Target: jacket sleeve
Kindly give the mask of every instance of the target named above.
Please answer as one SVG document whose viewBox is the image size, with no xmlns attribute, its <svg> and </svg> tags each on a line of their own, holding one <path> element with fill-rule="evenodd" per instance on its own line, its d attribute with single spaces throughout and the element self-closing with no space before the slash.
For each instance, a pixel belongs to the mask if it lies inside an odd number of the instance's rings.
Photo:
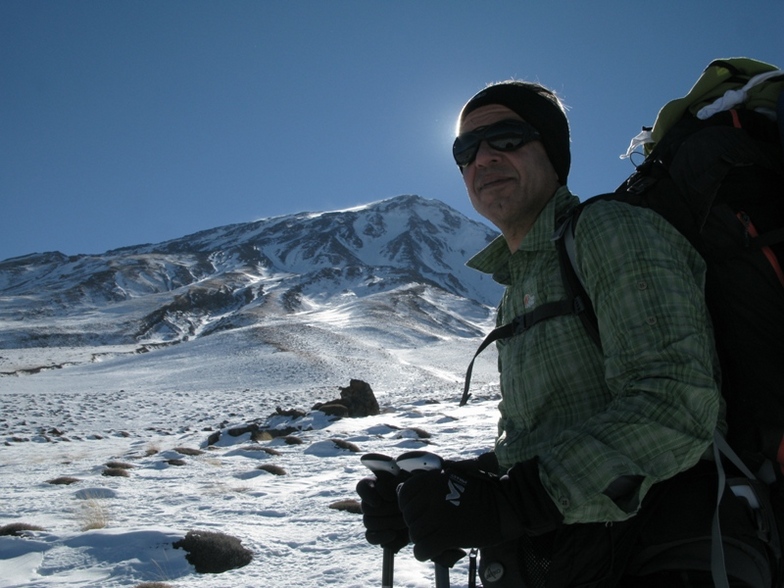
<svg viewBox="0 0 784 588">
<path fill-rule="evenodd" d="M 587 208 L 579 221 L 576 236 L 578 268 L 597 315 L 601 337 L 605 379 L 612 401 L 576 429 L 565 431 L 554 440 L 550 454 L 540 457 L 543 483 L 564 513 L 566 523 L 627 518 L 634 514 L 649 487 L 694 465 L 710 445 L 722 404 L 716 378 L 713 334 L 704 301 L 704 264 L 694 249 L 665 221 L 655 213 L 615 202 L 600 202 Z"/>
</svg>

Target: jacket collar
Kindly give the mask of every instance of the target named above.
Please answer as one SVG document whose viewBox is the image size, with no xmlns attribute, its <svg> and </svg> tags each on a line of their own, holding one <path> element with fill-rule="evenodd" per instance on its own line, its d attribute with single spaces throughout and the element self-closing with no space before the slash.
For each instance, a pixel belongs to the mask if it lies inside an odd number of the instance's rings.
<svg viewBox="0 0 784 588">
<path fill-rule="evenodd" d="M 570 192 L 566 186 L 561 186 L 554 194 L 540 214 L 530 231 L 522 241 L 518 251 L 530 251 L 555 250 L 552 240 L 556 219 L 560 218 L 568 209 L 576 205 L 579 199 Z M 493 275 L 494 279 L 501 283 L 507 283 L 507 266 L 512 255 L 503 236 L 499 236 L 486 247 L 470 259 L 466 265 L 481 272 Z"/>
</svg>

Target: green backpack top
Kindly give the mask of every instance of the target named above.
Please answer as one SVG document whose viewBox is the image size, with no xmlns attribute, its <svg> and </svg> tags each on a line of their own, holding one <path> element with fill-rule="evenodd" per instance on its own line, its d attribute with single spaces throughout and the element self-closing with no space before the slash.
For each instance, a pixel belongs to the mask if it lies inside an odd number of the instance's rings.
<svg viewBox="0 0 784 588">
<path fill-rule="evenodd" d="M 697 81 L 685 96 L 671 101 L 662 107 L 657 116 L 653 127 L 643 127 L 642 132 L 632 139 L 629 148 L 623 158 L 628 157 L 640 147 L 643 147 L 645 156 L 649 156 L 662 137 L 679 121 L 688 113 L 700 120 L 704 120 L 721 111 L 726 111 L 742 104 L 743 108 L 763 113 L 775 119 L 779 96 L 784 86 L 781 69 L 773 65 L 745 57 L 714 60 L 709 64 Z"/>
</svg>

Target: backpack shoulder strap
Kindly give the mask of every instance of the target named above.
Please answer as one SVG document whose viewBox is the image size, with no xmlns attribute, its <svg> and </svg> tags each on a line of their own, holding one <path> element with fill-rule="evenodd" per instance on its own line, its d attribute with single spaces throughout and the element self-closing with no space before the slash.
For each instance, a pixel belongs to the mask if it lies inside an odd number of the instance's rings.
<svg viewBox="0 0 784 588">
<path fill-rule="evenodd" d="M 588 201 L 570 210 L 561 221 L 554 234 L 553 239 L 558 253 L 560 270 L 568 298 L 573 299 L 580 310 L 578 314 L 588 334 L 597 346 L 601 347 L 601 340 L 598 325 L 598 320 L 591 301 L 585 289 L 576 261 L 575 231 L 578 219 Z"/>
<path fill-rule="evenodd" d="M 559 316 L 575 314 L 580 317 L 591 339 L 600 346 L 598 323 L 592 304 L 576 272 L 575 266 L 574 227 L 585 202 L 569 210 L 559 221 L 557 221 L 553 239 L 558 253 L 560 270 L 567 296 L 563 300 L 545 303 L 526 313 L 517 316 L 510 322 L 496 328 L 488 334 L 479 346 L 468 366 L 465 377 L 463 393 L 460 402 L 460 406 L 465 405 L 471 396 L 469 390 L 474 363 L 477 356 L 493 342 L 523 333 L 542 321 Z"/>
<path fill-rule="evenodd" d="M 562 300 L 543 304 L 529 312 L 517 316 L 510 322 L 494 329 L 487 335 L 478 348 L 470 362 L 466 371 L 463 394 L 459 405 L 464 406 L 468 401 L 471 395 L 469 391 L 474 362 L 478 355 L 492 343 L 498 340 L 512 337 L 528 330 L 540 322 L 558 316 L 579 313 L 577 302 L 573 297 Z"/>
</svg>

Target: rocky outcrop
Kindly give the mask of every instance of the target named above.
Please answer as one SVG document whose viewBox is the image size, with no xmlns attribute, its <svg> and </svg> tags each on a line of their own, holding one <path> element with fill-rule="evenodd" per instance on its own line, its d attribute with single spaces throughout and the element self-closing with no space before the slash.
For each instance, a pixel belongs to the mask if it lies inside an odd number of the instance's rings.
<svg viewBox="0 0 784 588">
<path fill-rule="evenodd" d="M 370 416 L 380 414 L 380 409 L 377 400 L 369 384 L 361 380 L 351 379 L 348 387 L 341 388 L 340 398 L 323 403 L 318 403 L 313 406 L 312 410 L 318 410 L 332 416 L 353 418 Z"/>
</svg>

